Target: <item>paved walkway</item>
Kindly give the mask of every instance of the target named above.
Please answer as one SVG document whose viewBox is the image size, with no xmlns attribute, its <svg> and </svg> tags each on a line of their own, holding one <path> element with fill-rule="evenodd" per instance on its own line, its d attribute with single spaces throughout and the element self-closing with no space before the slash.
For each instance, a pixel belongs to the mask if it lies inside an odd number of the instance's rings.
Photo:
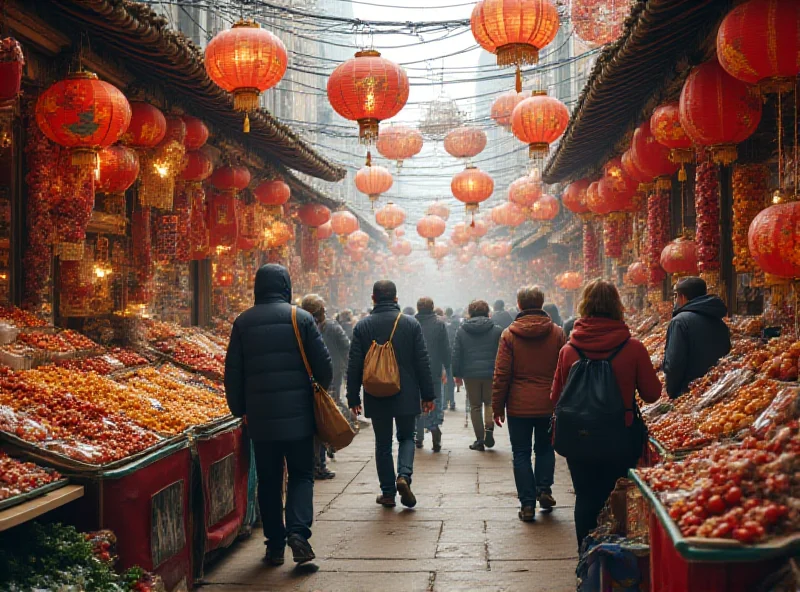
<svg viewBox="0 0 800 592">
<path fill-rule="evenodd" d="M 206 575 L 202 592 L 282 591 L 313 592 L 563 592 L 575 590 L 576 545 L 572 513 L 574 497 L 564 459 L 558 459 L 554 495 L 560 504 L 551 515 L 537 514 L 536 524 L 519 522 L 507 429 L 496 431 L 497 446 L 484 454 L 467 449 L 474 437 L 471 429 L 464 428 L 463 391 L 457 412 L 446 412 L 442 453 L 433 454 L 427 434 L 425 450 L 417 450 L 413 488 L 419 502 L 414 510 L 400 508 L 386 509 L 376 505 L 375 498 L 379 490 L 373 458 L 372 428 L 364 428 L 350 447 L 340 453 L 330 467 L 338 473 L 335 479 L 315 484 L 315 522 L 311 541 L 317 555 L 316 565 L 298 571 L 291 562 L 291 552 L 287 548 L 287 564 L 281 568 L 269 568 L 261 562 L 265 549 L 259 532 L 232 548 Z"/>
</svg>

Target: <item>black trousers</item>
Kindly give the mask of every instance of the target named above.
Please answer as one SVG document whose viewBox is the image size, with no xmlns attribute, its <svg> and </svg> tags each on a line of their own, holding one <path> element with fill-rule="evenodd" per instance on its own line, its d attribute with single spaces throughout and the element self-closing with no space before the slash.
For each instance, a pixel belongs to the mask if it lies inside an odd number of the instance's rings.
<svg viewBox="0 0 800 592">
<path fill-rule="evenodd" d="M 287 535 L 297 534 L 306 539 L 311 537 L 311 527 L 313 520 L 313 500 L 315 447 L 313 436 L 301 440 L 293 441 L 254 441 L 254 449 L 258 482 L 258 499 L 263 525 L 263 530 L 269 548 L 279 550 L 285 547 Z M 282 491 L 284 463 L 288 471 L 288 482 L 285 512 L 285 524 Z"/>
<path fill-rule="evenodd" d="M 623 464 L 612 464 L 593 462 L 579 462 L 568 458 L 567 462 L 570 472 L 576 497 L 574 512 L 574 519 L 579 550 L 584 538 L 597 527 L 597 519 L 615 486 L 618 479 L 627 476 L 628 468 Z"/>
</svg>

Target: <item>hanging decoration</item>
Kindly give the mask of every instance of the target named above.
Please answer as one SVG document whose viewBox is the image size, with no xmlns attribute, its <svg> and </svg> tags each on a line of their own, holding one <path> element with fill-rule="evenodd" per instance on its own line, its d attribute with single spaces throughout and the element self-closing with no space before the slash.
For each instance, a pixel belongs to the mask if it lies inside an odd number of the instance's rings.
<svg viewBox="0 0 800 592">
<path fill-rule="evenodd" d="M 303 271 L 308 272 L 317 272 L 319 265 L 319 245 L 317 233 L 317 229 L 305 226 L 301 228 L 300 241 L 300 257 L 302 264 Z"/>
<path fill-rule="evenodd" d="M 260 214 L 260 209 L 257 203 L 246 204 L 238 199 L 236 203 L 237 211 L 237 250 L 245 252 L 251 251 L 259 246 L 263 224 L 262 218 Z"/>
<path fill-rule="evenodd" d="M 176 192 L 174 203 L 174 213 L 177 218 L 177 235 L 176 260 L 182 262 L 187 262 L 192 260 L 191 255 L 192 250 L 191 237 L 192 211 L 192 186 L 188 183 L 179 183 Z"/>
<path fill-rule="evenodd" d="M 55 254 L 63 260 L 81 260 L 84 253 L 83 243 L 86 238 L 86 229 L 90 221 L 95 199 L 95 174 L 87 174 L 88 168 L 73 165 L 71 155 L 64 149 L 57 158 L 58 164 L 57 173 L 52 185 L 51 202 L 50 210 L 55 232 Z"/>
<path fill-rule="evenodd" d="M 208 199 L 208 212 L 209 242 L 211 247 L 219 247 L 229 249 L 235 248 L 238 235 L 236 196 L 232 191 L 209 192 Z"/>
<path fill-rule="evenodd" d="M 426 215 L 417 222 L 417 231 L 419 236 L 426 239 L 429 247 L 433 246 L 435 239 L 443 235 L 446 229 L 446 224 L 444 220 L 437 216 L 431 215 Z"/>
<path fill-rule="evenodd" d="M 482 218 L 477 217 L 473 217 L 471 224 L 468 226 L 471 237 L 477 241 L 486 236 L 489 230 L 489 226 L 487 222 Z"/>
<path fill-rule="evenodd" d="M 96 184 L 95 188 L 97 192 L 107 194 L 124 194 L 133 184 L 139 175 L 140 167 L 138 154 L 133 150 L 123 145 L 118 144 L 102 149 L 98 154 L 98 166 L 96 172 Z"/>
<path fill-rule="evenodd" d="M 330 209 L 323 205 L 319 204 L 306 204 L 297 209 L 297 217 L 302 225 L 312 228 L 317 228 L 331 220 L 331 213 Z"/>
<path fill-rule="evenodd" d="M 184 144 L 187 151 L 193 151 L 198 150 L 205 145 L 209 137 L 209 130 L 205 123 L 198 118 L 191 116 L 185 115 L 181 118 L 185 127 L 186 131 L 184 140 Z"/>
<path fill-rule="evenodd" d="M 234 197 L 238 192 L 247 188 L 251 181 L 251 173 L 247 167 L 238 165 L 229 165 L 216 168 L 209 179 L 209 183 L 218 190 L 232 194 Z"/>
<path fill-rule="evenodd" d="M 540 222 L 549 222 L 555 219 L 559 212 L 560 208 L 558 200 L 554 197 L 545 193 L 533 205 L 530 215 L 532 220 Z"/>
<path fill-rule="evenodd" d="M 450 252 L 449 246 L 445 243 L 439 242 L 435 242 L 431 247 L 430 252 L 431 257 L 438 262 L 445 258 Z"/>
<path fill-rule="evenodd" d="M 625 278 L 628 283 L 635 286 L 639 286 L 647 284 L 649 276 L 648 269 L 646 265 L 640 261 L 636 261 L 629 266 Z"/>
<path fill-rule="evenodd" d="M 626 240 L 626 232 L 624 227 L 626 222 L 625 215 L 617 212 L 610 214 L 603 219 L 603 240 L 605 256 L 614 261 L 618 261 L 623 257 L 623 253 Z"/>
<path fill-rule="evenodd" d="M 706 274 L 718 272 L 720 265 L 720 202 L 718 176 L 718 165 L 710 161 L 705 150 L 700 150 L 698 154 L 698 162 L 696 170 L 695 192 L 696 234 L 698 268 L 701 273 Z"/>
<path fill-rule="evenodd" d="M 638 209 L 635 198 L 637 191 L 638 183 L 628 175 L 625 171 L 620 158 L 613 158 L 603 166 L 604 176 L 598 187 L 600 194 L 602 198 L 612 203 L 613 207 L 612 211 L 634 211 Z"/>
<path fill-rule="evenodd" d="M 329 239 L 334 235 L 331 222 L 329 219 L 329 221 L 317 228 L 316 237 L 317 241 L 325 241 Z"/>
<path fill-rule="evenodd" d="M 347 237 L 347 247 L 356 251 L 362 251 L 366 250 L 370 242 L 370 238 L 368 234 L 360 230 L 356 230 Z"/>
<path fill-rule="evenodd" d="M 659 287 L 666 276 L 661 266 L 661 253 L 669 242 L 670 232 L 669 216 L 670 191 L 662 188 L 658 190 L 649 197 L 647 208 L 647 242 L 645 255 L 649 272 L 648 285 L 651 289 Z"/>
<path fill-rule="evenodd" d="M 472 235 L 468 226 L 464 223 L 457 223 L 452 230 L 450 240 L 453 245 L 460 247 L 468 244 L 472 239 Z"/>
<path fill-rule="evenodd" d="M 344 210 L 333 213 L 330 220 L 333 231 L 338 237 L 341 243 L 346 242 L 346 237 L 351 234 L 359 230 L 359 222 L 357 217 L 349 211 Z"/>
<path fill-rule="evenodd" d="M 517 205 L 512 202 L 505 202 L 491 209 L 491 220 L 496 224 L 502 226 L 507 226 L 512 231 L 524 223 L 527 219 L 527 215 L 526 210 Z"/>
<path fill-rule="evenodd" d="M 587 192 L 590 182 L 586 179 L 580 179 L 569 184 L 562 195 L 562 203 L 565 208 L 575 214 L 581 215 L 590 212 L 586 202 Z"/>
<path fill-rule="evenodd" d="M 749 227 L 748 238 L 749 251 L 756 264 L 766 273 L 782 278 L 800 279 L 800 202 L 791 202 L 771 206 L 761 211 L 753 220 Z"/>
<path fill-rule="evenodd" d="M 582 40 L 593 47 L 607 44 L 619 39 L 622 33 L 624 21 L 630 13 L 630 2 L 623 0 L 570 0 L 570 17 L 575 34 Z"/>
<path fill-rule="evenodd" d="M 11 37 L 7 37 L 0 40 L 0 102 L 15 100 L 20 93 L 23 70 L 25 63 L 24 57 L 21 46 L 17 40 Z"/>
<path fill-rule="evenodd" d="M 398 170 L 402 167 L 403 161 L 409 159 L 418 154 L 422 150 L 423 144 L 423 138 L 420 132 L 403 125 L 393 124 L 380 130 L 376 144 L 376 148 L 381 155 L 389 160 L 396 161 Z"/>
<path fill-rule="evenodd" d="M 262 248 L 268 251 L 276 251 L 286 246 L 294 237 L 294 231 L 292 225 L 282 220 L 275 219 L 265 226 L 263 232 L 263 239 Z"/>
<path fill-rule="evenodd" d="M 339 65 L 330 76 L 327 83 L 327 95 L 332 108 L 345 119 L 357 121 L 359 125 L 359 137 L 363 143 L 372 143 L 378 138 L 380 121 L 391 118 L 399 113 L 406 104 L 409 94 L 409 82 L 405 70 L 373 49 L 358 51 L 353 58 Z"/>
<path fill-rule="evenodd" d="M 154 249 L 155 257 L 155 261 L 160 264 L 168 264 L 172 262 L 177 258 L 178 242 L 179 233 L 178 228 L 179 221 L 177 215 L 173 213 L 161 214 L 156 217 L 155 232 L 154 236 L 155 240 L 155 245 Z"/>
<path fill-rule="evenodd" d="M 470 160 L 476 156 L 485 149 L 487 142 L 487 135 L 480 129 L 472 127 L 460 127 L 449 132 L 444 139 L 444 147 L 447 153 L 456 158 Z"/>
<path fill-rule="evenodd" d="M 138 195 L 140 204 L 145 207 L 154 207 L 159 209 L 172 210 L 175 188 L 175 182 L 183 167 L 186 163 L 185 158 L 186 149 L 184 143 L 186 135 L 186 127 L 182 119 L 177 116 L 171 115 L 165 118 L 166 128 L 163 138 L 153 150 L 144 150 L 141 155 L 142 169 Z"/>
<path fill-rule="evenodd" d="M 219 33 L 207 44 L 204 62 L 207 74 L 222 89 L 233 94 L 234 110 L 245 113 L 244 132 L 250 132 L 249 118 L 248 114 L 258 108 L 260 94 L 278 84 L 286 72 L 288 61 L 285 47 L 280 39 L 254 21 L 240 20 L 234 24 L 232 28 Z"/>
<path fill-rule="evenodd" d="M 396 240 L 390 245 L 390 249 L 393 254 L 398 257 L 404 257 L 409 256 L 412 252 L 412 244 L 407 240 L 403 239 L 401 240 Z"/>
<path fill-rule="evenodd" d="M 756 271 L 756 264 L 750 251 L 748 236 L 751 224 L 760 211 L 768 204 L 769 194 L 769 170 L 768 166 L 760 164 L 752 165 L 738 165 L 733 168 L 732 182 L 733 188 L 733 222 L 732 235 L 734 268 L 739 273 L 747 273 Z"/>
<path fill-rule="evenodd" d="M 650 182 L 655 181 L 657 189 L 671 189 L 671 175 L 678 171 L 679 165 L 670 160 L 670 148 L 658 142 L 651 132 L 650 121 L 646 120 L 635 130 L 631 144 L 631 156 L 636 167 L 649 178 Z"/>
<path fill-rule="evenodd" d="M 652 177 L 651 177 L 640 169 L 633 157 L 633 153 L 632 148 L 630 148 L 624 152 L 621 159 L 622 168 L 629 177 L 638 183 L 637 189 L 639 193 L 648 193 L 652 188 Z"/>
<path fill-rule="evenodd" d="M 685 238 L 678 238 L 665 246 L 660 255 L 660 264 L 664 271 L 676 277 L 681 277 L 689 275 L 693 276 L 698 274 L 697 249 L 696 241 Z"/>
<path fill-rule="evenodd" d="M 355 176 L 355 183 L 356 187 L 359 191 L 367 195 L 374 208 L 374 203 L 378 201 L 380 195 L 390 190 L 393 185 L 393 178 L 390 172 L 385 168 L 381 166 L 372 164 L 371 157 L 368 153 L 366 165 L 359 170 Z"/>
<path fill-rule="evenodd" d="M 382 227 L 392 236 L 394 231 L 402 225 L 406 219 L 406 214 L 403 209 L 391 202 L 390 202 L 378 210 L 375 215 L 377 224 Z"/>
<path fill-rule="evenodd" d="M 148 304 L 152 298 L 153 254 L 151 231 L 152 218 L 150 208 L 137 209 L 132 213 L 131 226 L 132 256 L 136 284 L 136 288 L 130 296 L 132 302 L 138 304 Z"/>
<path fill-rule="evenodd" d="M 673 163 L 680 164 L 678 180 L 684 183 L 687 179 L 685 165 L 694 161 L 693 143 L 682 127 L 680 120 L 678 101 L 660 106 L 654 110 L 650 120 L 650 129 L 656 141 L 670 149 L 670 159 Z"/>
<path fill-rule="evenodd" d="M 529 145 L 529 156 L 535 163 L 535 167 L 541 171 L 543 167 L 543 162 L 549 153 L 549 146 L 561 137 L 569 123 L 569 112 L 565 105 L 557 99 L 547 95 L 545 91 L 533 91 L 532 96 L 519 103 L 512 112 L 512 132 L 516 138 Z"/>
<path fill-rule="evenodd" d="M 253 194 L 256 200 L 264 207 L 266 215 L 274 218 L 278 218 L 282 216 L 284 207 L 291 197 L 291 187 L 281 179 L 271 179 L 262 181 L 253 189 Z"/>
<path fill-rule="evenodd" d="M 184 157 L 184 163 L 183 168 L 179 174 L 178 179 L 186 182 L 199 184 L 209 178 L 213 172 L 213 164 L 209 157 L 203 152 L 199 150 L 194 150 L 186 153 Z"/>
<path fill-rule="evenodd" d="M 581 288 L 583 284 L 583 276 L 578 271 L 567 271 L 558 275 L 555 280 L 556 285 L 560 288 L 567 291 L 575 291 Z"/>
<path fill-rule="evenodd" d="M 583 224 L 583 257 L 584 269 L 583 276 L 588 280 L 600 277 L 602 276 L 602 269 L 600 255 L 601 241 L 597 227 L 593 220 L 585 220 Z"/>
<path fill-rule="evenodd" d="M 536 202 L 542 195 L 542 187 L 541 178 L 535 170 L 529 174 L 517 179 L 510 184 L 508 192 L 508 197 L 509 201 L 525 209 L 530 210 Z"/>
<path fill-rule="evenodd" d="M 450 207 L 445 203 L 438 200 L 428 205 L 426 209 L 426 215 L 434 215 L 439 217 L 446 221 L 450 218 Z"/>
<path fill-rule="evenodd" d="M 524 93 L 513 90 L 504 93 L 497 97 L 491 105 L 490 114 L 491 119 L 499 126 L 507 131 L 511 131 L 511 117 L 515 107 L 527 97 Z"/>
<path fill-rule="evenodd" d="M 474 166 L 468 166 L 465 170 L 458 173 L 454 176 L 451 182 L 451 190 L 454 197 L 465 204 L 466 211 L 473 214 L 473 226 L 474 224 L 474 212 L 479 211 L 479 204 L 490 198 L 494 190 L 494 182 L 491 176 L 484 172 Z"/>
<path fill-rule="evenodd" d="M 130 105 L 131 111 L 131 118 L 130 123 L 121 138 L 124 143 L 137 148 L 152 148 L 158 145 L 164 138 L 167 132 L 167 123 L 166 118 L 160 110 L 151 104 L 140 101 L 132 101 Z"/>
</svg>

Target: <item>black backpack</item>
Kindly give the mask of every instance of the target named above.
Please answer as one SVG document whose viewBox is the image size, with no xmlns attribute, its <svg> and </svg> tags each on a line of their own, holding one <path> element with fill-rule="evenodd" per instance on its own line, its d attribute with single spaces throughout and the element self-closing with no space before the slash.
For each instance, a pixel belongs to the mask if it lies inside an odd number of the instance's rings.
<svg viewBox="0 0 800 592">
<path fill-rule="evenodd" d="M 641 456 L 647 437 L 647 430 L 635 399 L 631 410 L 625 407 L 611 362 L 627 343 L 626 339 L 607 359 L 593 360 L 586 357 L 582 351 L 573 345 L 569 344 L 580 355 L 580 360 L 571 367 L 566 384 L 557 404 L 553 418 L 553 444 L 556 452 L 569 459 L 589 462 L 620 463 L 633 468 Z M 632 426 L 626 426 L 626 412 L 633 412 L 634 418 Z"/>
</svg>

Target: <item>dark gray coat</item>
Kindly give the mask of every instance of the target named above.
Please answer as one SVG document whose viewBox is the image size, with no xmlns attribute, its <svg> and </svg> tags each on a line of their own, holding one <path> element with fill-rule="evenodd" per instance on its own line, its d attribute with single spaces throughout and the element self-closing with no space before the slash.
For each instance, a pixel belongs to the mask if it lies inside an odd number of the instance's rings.
<svg viewBox="0 0 800 592">
<path fill-rule="evenodd" d="M 491 318 L 494 323 L 502 329 L 506 329 L 510 326 L 514 319 L 512 315 L 506 310 L 502 310 L 493 314 Z"/>
<path fill-rule="evenodd" d="M 333 363 L 334 376 L 342 376 L 345 371 L 348 360 L 350 344 L 350 340 L 342 326 L 336 321 L 332 319 L 326 319 L 321 329 L 323 340 L 330 355 Z"/>
<path fill-rule="evenodd" d="M 426 346 L 429 355 L 434 391 L 438 395 L 441 389 L 441 375 L 443 370 L 449 374 L 451 363 L 451 349 L 446 323 L 433 312 L 417 313 L 416 318 L 422 328 Z"/>
<path fill-rule="evenodd" d="M 421 327 L 417 320 L 402 314 L 392 342 L 400 372 L 401 392 L 391 397 L 377 398 L 365 393 L 363 404 L 365 417 L 394 417 L 406 415 L 417 415 L 421 413 L 421 401 L 435 401 L 430 362 Z M 383 345 L 388 339 L 400 310 L 396 302 L 376 304 L 370 316 L 360 321 L 355 327 L 351 344 L 347 376 L 347 393 L 348 405 L 352 408 L 362 404 L 361 393 L 365 357 L 374 340 Z"/>
<path fill-rule="evenodd" d="M 475 317 L 467 320 L 461 325 L 456 335 L 452 358 L 452 373 L 454 377 L 488 379 L 493 378 L 496 357 L 503 329 L 488 317 Z"/>
<path fill-rule="evenodd" d="M 257 272 L 255 280 L 255 306 L 242 313 L 234 322 L 226 357 L 224 381 L 227 401 L 232 414 L 237 417 L 247 416 L 249 436 L 256 441 L 294 441 L 312 436 L 315 432 L 312 387 L 301 357 L 291 321 L 291 282 L 288 271 L 280 265 L 269 264 L 261 267 Z M 297 320 L 304 348 L 316 380 L 326 389 L 330 387 L 333 373 L 331 359 L 312 316 L 302 309 L 297 309 Z"/>
</svg>

